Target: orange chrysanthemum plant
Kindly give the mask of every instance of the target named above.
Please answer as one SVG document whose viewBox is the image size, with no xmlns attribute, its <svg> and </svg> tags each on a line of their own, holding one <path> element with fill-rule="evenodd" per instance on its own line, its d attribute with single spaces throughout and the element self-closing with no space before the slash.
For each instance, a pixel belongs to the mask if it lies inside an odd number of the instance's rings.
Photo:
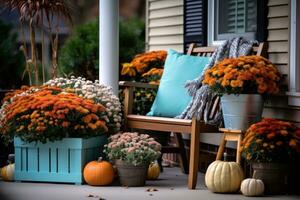
<svg viewBox="0 0 300 200">
<path fill-rule="evenodd" d="M 15 136 L 20 137 L 23 141 L 30 142 L 38 141 L 43 142 L 59 140 L 68 137 L 77 137 L 84 138 L 91 137 L 103 134 L 108 131 L 105 120 L 106 113 L 104 106 L 89 99 L 85 99 L 73 93 L 66 93 L 61 88 L 44 86 L 35 91 L 24 95 L 15 96 L 11 104 L 8 104 L 2 112 L 5 113 L 5 117 L 0 120 L 0 131 L 6 141 L 12 140 Z"/>
<path fill-rule="evenodd" d="M 167 52 L 162 50 L 163 51 L 152 51 L 136 55 L 134 59 L 129 63 L 123 63 L 122 68 L 121 75 L 132 80 L 138 81 L 145 82 L 159 83 L 163 70 L 164 63 L 167 55 Z"/>
<path fill-rule="evenodd" d="M 219 94 L 260 94 L 264 95 L 277 93 L 279 90 L 279 83 L 281 76 L 277 68 L 268 60 L 263 57 L 259 56 L 240 56 L 242 57 L 225 59 L 214 66 L 210 69 L 206 70 L 204 79 L 202 83 L 209 85 L 211 89 L 215 92 Z"/>
<path fill-rule="evenodd" d="M 162 50 L 163 51 L 152 51 L 141 54 L 136 55 L 134 59 L 129 63 L 123 63 L 122 68 L 121 74 L 122 76 L 122 80 L 126 80 L 154 84 L 159 84 L 163 73 L 163 67 L 167 56 L 167 52 Z M 135 113 L 145 115 L 150 109 L 155 98 L 156 94 L 156 90 L 140 88 L 136 88 L 135 90 L 133 112 Z M 121 90 L 120 98 L 123 98 Z"/>
<path fill-rule="evenodd" d="M 274 119 L 263 119 L 262 121 L 252 125 L 247 131 L 242 142 L 242 149 L 241 147 L 242 154 L 248 161 L 263 162 L 278 162 L 287 161 L 291 159 L 296 157 L 295 155 L 300 153 L 300 129 L 291 123 Z"/>
</svg>

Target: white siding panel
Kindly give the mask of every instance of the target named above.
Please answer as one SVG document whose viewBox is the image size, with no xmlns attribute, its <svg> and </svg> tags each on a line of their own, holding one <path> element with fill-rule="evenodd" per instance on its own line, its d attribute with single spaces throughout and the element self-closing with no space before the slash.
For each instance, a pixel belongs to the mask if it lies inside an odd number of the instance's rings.
<svg viewBox="0 0 300 200">
<path fill-rule="evenodd" d="M 287 17 L 283 17 L 279 18 L 270 18 L 268 22 L 268 29 L 288 29 L 289 25 L 289 18 Z"/>
<path fill-rule="evenodd" d="M 178 25 L 182 25 L 183 27 L 183 20 L 184 22 L 183 16 L 173 16 L 175 17 L 170 17 L 155 19 L 150 19 L 149 22 L 149 27 L 147 28 L 160 27 L 169 26 Z M 183 28 L 182 29 L 183 31 Z"/>
<path fill-rule="evenodd" d="M 284 64 L 288 63 L 288 59 L 289 59 L 288 53 L 269 53 L 269 58 L 273 63 L 278 64 Z"/>
<path fill-rule="evenodd" d="M 269 18 L 274 17 L 285 17 L 289 15 L 289 6 L 287 5 L 283 5 L 279 6 L 269 7 L 269 11 L 268 16 Z"/>
<path fill-rule="evenodd" d="M 179 26 L 168 26 L 164 27 L 152 28 L 149 30 L 149 36 L 158 36 L 162 35 L 160 36 L 167 35 L 174 35 L 183 34 L 183 30 L 181 25 L 177 25 Z"/>
<path fill-rule="evenodd" d="M 178 45 L 175 44 L 171 45 L 167 45 L 163 44 L 165 45 L 150 45 L 149 47 L 149 51 L 162 50 L 162 49 L 165 50 L 172 49 L 177 51 L 180 52 L 182 51 L 182 44 Z"/>
<path fill-rule="evenodd" d="M 284 5 L 288 5 L 289 1 L 290 0 L 269 0 L 268 5 L 269 7 L 273 6 Z"/>
<path fill-rule="evenodd" d="M 182 44 L 183 42 L 183 35 L 175 35 L 173 36 L 164 36 L 154 37 L 150 37 L 149 42 L 150 45 L 155 45 L 172 44 Z"/>
<path fill-rule="evenodd" d="M 150 10 L 149 13 L 149 19 L 161 18 L 165 17 L 174 16 L 178 16 L 183 15 L 183 6 L 178 6 L 176 7 L 166 8 L 154 10 Z"/>
<path fill-rule="evenodd" d="M 285 41 L 280 41 L 276 42 L 270 42 L 268 50 L 268 52 L 284 52 L 284 53 L 288 52 L 289 48 L 289 44 Z"/>
<path fill-rule="evenodd" d="M 178 51 L 183 53 L 183 8 L 184 0 L 159 0 L 153 1 L 147 0 L 146 21 L 147 26 L 146 27 L 146 49 L 150 51 L 153 50 L 166 50 L 170 48 Z"/>
<path fill-rule="evenodd" d="M 287 41 L 289 37 L 289 33 L 288 29 L 278 29 L 276 30 L 269 30 L 268 41 Z"/>
<path fill-rule="evenodd" d="M 183 6 L 183 1 L 181 0 L 158 0 L 160 1 L 156 1 L 150 2 L 149 8 L 150 10 L 159 9 L 172 7 L 179 6 Z"/>
<path fill-rule="evenodd" d="M 266 107 L 264 110 L 263 115 L 265 117 L 269 117 L 274 118 L 291 121 L 294 122 L 300 122 L 300 110 L 294 107 L 295 108 L 289 107 L 275 108 L 271 107 L 271 108 Z"/>
</svg>

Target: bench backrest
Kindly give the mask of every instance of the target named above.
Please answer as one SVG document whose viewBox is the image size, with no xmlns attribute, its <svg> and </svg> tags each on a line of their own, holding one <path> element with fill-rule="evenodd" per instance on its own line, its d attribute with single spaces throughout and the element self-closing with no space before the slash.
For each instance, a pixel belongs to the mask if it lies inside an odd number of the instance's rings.
<svg viewBox="0 0 300 200">
<path fill-rule="evenodd" d="M 193 55 L 202 56 L 211 57 L 214 52 L 217 48 L 217 46 L 198 47 L 197 48 L 196 44 L 192 43 L 192 45 L 191 43 L 187 52 L 187 55 Z M 267 55 L 267 47 L 266 43 L 262 42 L 263 43 L 259 43 L 259 45 L 253 47 L 253 55 L 263 56 L 266 57 Z"/>
<path fill-rule="evenodd" d="M 211 57 L 217 48 L 216 46 L 201 47 L 197 47 L 196 44 L 192 43 L 192 45 L 191 43 L 187 52 L 187 55 L 191 55 L 202 56 Z M 220 98 L 221 97 L 217 96 L 212 100 L 213 102 L 209 109 L 209 114 L 208 112 L 209 119 L 213 119 L 220 109 Z M 267 55 L 267 47 L 266 43 L 259 43 L 259 45 L 258 46 L 254 46 L 252 51 L 253 55 L 262 56 L 266 57 Z"/>
</svg>

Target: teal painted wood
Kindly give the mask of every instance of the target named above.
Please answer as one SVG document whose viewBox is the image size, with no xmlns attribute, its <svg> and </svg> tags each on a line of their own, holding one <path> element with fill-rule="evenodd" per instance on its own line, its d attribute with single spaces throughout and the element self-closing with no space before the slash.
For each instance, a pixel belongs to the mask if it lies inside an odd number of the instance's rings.
<svg viewBox="0 0 300 200">
<path fill-rule="evenodd" d="M 93 160 L 95 160 L 100 156 L 104 146 L 107 142 L 107 136 L 100 136 L 87 139 L 77 138 L 66 138 L 60 141 L 48 142 L 44 144 L 39 142 L 27 143 L 23 142 L 20 138 L 14 138 L 15 158 L 15 180 L 20 181 L 54 182 L 72 183 L 79 184 L 83 182 L 82 172 L 85 164 Z"/>
</svg>

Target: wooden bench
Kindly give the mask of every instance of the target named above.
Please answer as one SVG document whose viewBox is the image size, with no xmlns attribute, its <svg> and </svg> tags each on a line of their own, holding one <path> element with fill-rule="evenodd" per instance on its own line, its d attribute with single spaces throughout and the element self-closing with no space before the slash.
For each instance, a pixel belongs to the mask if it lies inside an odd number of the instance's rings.
<svg viewBox="0 0 300 200">
<path fill-rule="evenodd" d="M 125 97 L 124 102 L 124 109 L 125 129 L 138 129 L 169 132 L 173 132 L 176 140 L 177 147 L 163 147 L 162 153 L 171 152 L 180 154 L 180 164 L 183 172 L 189 173 L 188 182 L 188 189 L 195 189 L 197 181 L 198 166 L 199 160 L 199 145 L 200 133 L 214 133 L 218 132 L 218 127 L 206 124 L 202 121 L 199 121 L 194 118 L 192 119 L 179 119 L 162 117 L 144 116 L 132 114 L 132 109 L 134 97 L 134 88 L 150 88 L 155 89 L 159 87 L 156 85 L 144 83 L 121 81 L 119 85 L 125 87 L 124 92 Z M 217 47 L 198 47 L 194 44 L 191 44 L 187 52 L 188 55 L 206 56 L 211 57 Z M 188 164 L 187 157 L 185 151 L 181 133 L 186 133 L 191 135 L 190 146 L 190 156 L 189 167 Z M 219 106 L 220 98 L 217 97 L 211 107 L 209 115 L 212 119 L 220 108 Z M 265 55 L 266 51 L 266 46 L 264 43 L 260 43 L 257 47 L 253 47 L 253 53 L 256 55 Z"/>
</svg>

